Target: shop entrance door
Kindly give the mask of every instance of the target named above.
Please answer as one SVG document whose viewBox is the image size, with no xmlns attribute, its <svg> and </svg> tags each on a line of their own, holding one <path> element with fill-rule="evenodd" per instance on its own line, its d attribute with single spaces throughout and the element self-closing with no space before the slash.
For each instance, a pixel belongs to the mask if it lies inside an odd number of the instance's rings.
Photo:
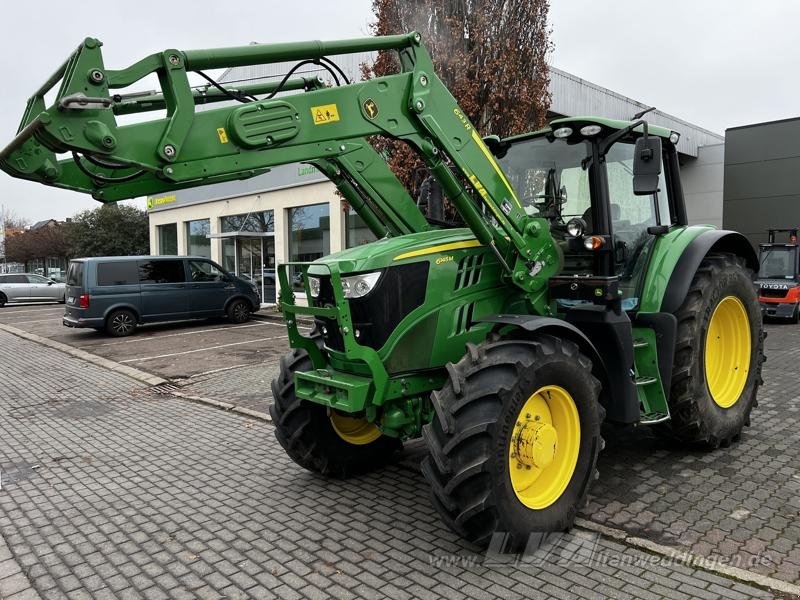
<svg viewBox="0 0 800 600">
<path fill-rule="evenodd" d="M 237 237 L 236 242 L 236 252 L 237 274 L 252 281 L 258 286 L 263 302 L 273 304 L 276 300 L 276 286 L 274 237 Z"/>
</svg>

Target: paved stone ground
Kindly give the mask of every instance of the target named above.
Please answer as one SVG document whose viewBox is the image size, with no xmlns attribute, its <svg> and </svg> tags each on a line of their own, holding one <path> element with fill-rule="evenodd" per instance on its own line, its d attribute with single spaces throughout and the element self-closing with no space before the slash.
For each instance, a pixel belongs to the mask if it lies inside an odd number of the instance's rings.
<svg viewBox="0 0 800 600">
<path fill-rule="evenodd" d="M 789 325 L 768 326 L 764 383 L 759 394 L 759 405 L 752 414 L 752 426 L 745 429 L 741 442 L 729 448 L 706 453 L 673 446 L 658 439 L 647 428 L 618 436 L 606 435 L 609 443 L 600 460 L 601 477 L 593 489 L 593 498 L 585 514 L 587 518 L 705 556 L 729 558 L 733 564 L 753 565 L 747 569 L 790 582 L 800 582 L 800 420 L 800 329 Z"/>
<path fill-rule="evenodd" d="M 648 427 L 626 432 L 607 431 L 608 445 L 600 460 L 601 477 L 593 489 L 591 502 L 583 514 L 585 518 L 703 556 L 720 559 L 787 582 L 800 583 L 800 436 L 800 368 L 800 329 L 789 325 L 767 325 L 769 333 L 766 346 L 765 383 L 759 394 L 759 406 L 752 415 L 753 426 L 746 430 L 739 445 L 709 453 L 674 446 L 654 436 Z M 188 388 L 195 394 L 237 403 L 266 413 L 271 399 L 269 385 L 279 366 L 273 357 L 266 362 L 188 381 Z M 407 464 L 414 469 L 414 459 Z"/>
<path fill-rule="evenodd" d="M 218 372 L 195 376 L 178 383 L 186 393 L 208 398 L 267 413 L 269 406 L 272 402 L 271 387 L 271 381 L 278 375 L 280 356 L 270 358 L 263 362 Z M 288 352 L 288 347 L 282 348 Z"/>
<path fill-rule="evenodd" d="M 18 564 L 33 586 L 26 589 L 17 576 L 14 600 L 40 593 L 43 598 L 351 598 L 355 597 L 428 598 L 606 598 L 769 598 L 767 592 L 591 536 L 583 536 L 579 552 L 528 564 L 488 564 L 439 524 L 420 474 L 402 462 L 373 475 L 346 482 L 325 481 L 299 469 L 285 457 L 266 423 L 143 390 L 125 377 L 0 332 L 0 358 L 5 370 L 0 395 L 0 531 L 14 557 L 0 564 L 0 590 Z"/>
</svg>

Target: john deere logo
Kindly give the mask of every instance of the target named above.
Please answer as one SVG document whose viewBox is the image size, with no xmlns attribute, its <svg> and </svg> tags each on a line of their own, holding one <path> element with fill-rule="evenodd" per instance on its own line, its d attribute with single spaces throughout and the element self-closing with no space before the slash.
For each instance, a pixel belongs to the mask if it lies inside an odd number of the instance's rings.
<svg viewBox="0 0 800 600">
<path fill-rule="evenodd" d="M 369 119 L 373 119 L 377 117 L 378 113 L 378 106 L 372 98 L 369 98 L 364 101 L 363 106 L 366 115 Z"/>
</svg>

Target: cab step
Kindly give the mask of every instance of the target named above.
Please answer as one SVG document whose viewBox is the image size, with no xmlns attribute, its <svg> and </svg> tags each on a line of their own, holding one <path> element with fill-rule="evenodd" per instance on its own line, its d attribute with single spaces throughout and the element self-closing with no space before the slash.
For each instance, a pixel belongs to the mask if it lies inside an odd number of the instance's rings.
<svg viewBox="0 0 800 600">
<path fill-rule="evenodd" d="M 635 382 L 636 386 L 645 386 L 650 385 L 657 382 L 659 380 L 654 377 L 636 377 Z"/>
</svg>

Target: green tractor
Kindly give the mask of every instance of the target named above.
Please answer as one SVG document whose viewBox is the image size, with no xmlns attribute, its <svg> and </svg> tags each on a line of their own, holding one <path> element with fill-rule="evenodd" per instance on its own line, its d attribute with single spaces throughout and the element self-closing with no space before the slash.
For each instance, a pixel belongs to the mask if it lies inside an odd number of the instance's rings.
<svg viewBox="0 0 800 600">
<path fill-rule="evenodd" d="M 749 420 L 761 379 L 764 334 L 753 278 L 759 264 L 750 244 L 738 233 L 688 225 L 676 151 L 678 134 L 637 119 L 631 122 L 589 117 L 558 119 L 545 129 L 505 139 L 480 136 L 436 74 L 419 34 L 192 51 L 165 50 L 118 71 L 104 68 L 99 42 L 89 37 L 30 100 L 16 137 L 0 154 L 0 167 L 13 176 L 90 194 L 104 203 L 256 175 L 282 163 L 308 162 L 325 173 L 376 236 L 378 241 L 305 263 L 279 265 L 280 307 L 285 315 L 292 352 L 282 360 L 271 409 L 277 439 L 296 463 L 320 475 L 345 478 L 387 465 L 407 440 L 422 437 L 430 452 L 421 465 L 436 508 L 449 527 L 472 543 L 484 544 L 501 532 L 513 547 L 523 545 L 530 533 L 569 528 L 595 479 L 603 421 L 630 426 L 649 424 L 681 443 L 717 448 L 737 440 Z M 433 180 L 461 217 L 457 226 L 424 213 L 367 140 L 382 135 L 408 144 L 425 163 Z M 214 82 L 201 93 L 189 87 L 187 72 L 287 61 L 311 62 L 329 69 L 340 85 L 326 88 L 319 80 L 292 78 L 296 66 L 282 81 L 229 88 Z M 401 66 L 397 74 L 352 83 L 326 56 L 364 51 L 397 51 Z M 114 93 L 153 73 L 159 77 L 163 93 L 154 95 Z M 116 116 L 164 109 L 167 117 L 120 126 Z M 197 112 L 194 106 L 223 100 L 239 102 Z M 304 335 L 297 318 L 314 319 L 312 333 Z M 47 106 L 43 96 L 60 81 L 54 104 Z"/>
</svg>

